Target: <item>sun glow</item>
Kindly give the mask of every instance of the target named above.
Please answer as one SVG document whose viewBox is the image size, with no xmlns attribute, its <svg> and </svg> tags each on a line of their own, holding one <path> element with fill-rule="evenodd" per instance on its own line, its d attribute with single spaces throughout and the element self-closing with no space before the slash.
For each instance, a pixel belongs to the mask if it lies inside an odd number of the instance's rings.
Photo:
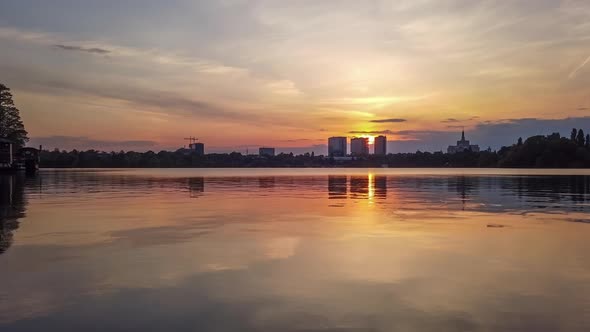
<svg viewBox="0 0 590 332">
<path fill-rule="evenodd" d="M 369 145 L 373 145 L 375 140 L 375 136 L 369 135 L 360 135 L 362 136 L 357 136 L 359 137 L 368 138 L 368 141 Z"/>
<path fill-rule="evenodd" d="M 375 177 L 373 173 L 369 173 L 368 176 L 368 195 L 369 203 L 372 204 L 374 203 L 375 191 Z"/>
</svg>

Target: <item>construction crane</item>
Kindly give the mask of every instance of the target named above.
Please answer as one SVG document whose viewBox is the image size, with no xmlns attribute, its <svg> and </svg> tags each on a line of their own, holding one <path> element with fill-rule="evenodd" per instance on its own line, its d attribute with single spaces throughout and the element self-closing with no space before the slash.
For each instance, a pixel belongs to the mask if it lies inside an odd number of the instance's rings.
<svg viewBox="0 0 590 332">
<path fill-rule="evenodd" d="M 190 136 L 191 137 L 185 138 L 184 139 L 184 140 L 188 140 L 190 145 L 194 144 L 194 142 L 195 144 L 197 140 L 198 142 L 198 138 Z"/>
<path fill-rule="evenodd" d="M 193 153 L 197 155 L 204 155 L 204 144 L 202 143 L 196 143 L 199 139 L 195 137 L 191 136 L 183 139 L 189 141 L 189 145 L 188 150 L 186 153 Z"/>
</svg>

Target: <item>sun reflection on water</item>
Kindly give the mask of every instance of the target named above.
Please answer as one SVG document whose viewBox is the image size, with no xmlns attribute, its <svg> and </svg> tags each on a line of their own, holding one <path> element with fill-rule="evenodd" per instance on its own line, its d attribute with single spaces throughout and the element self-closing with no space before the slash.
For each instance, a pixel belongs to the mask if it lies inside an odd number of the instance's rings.
<svg viewBox="0 0 590 332">
<path fill-rule="evenodd" d="M 370 172 L 369 174 L 368 172 L 368 198 L 369 204 L 373 204 L 374 203 L 375 191 L 375 178 L 374 174 Z"/>
</svg>

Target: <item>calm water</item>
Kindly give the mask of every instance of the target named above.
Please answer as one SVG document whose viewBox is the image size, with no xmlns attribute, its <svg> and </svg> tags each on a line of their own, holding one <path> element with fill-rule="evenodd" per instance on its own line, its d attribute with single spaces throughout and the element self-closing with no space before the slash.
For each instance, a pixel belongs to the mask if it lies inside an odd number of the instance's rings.
<svg viewBox="0 0 590 332">
<path fill-rule="evenodd" d="M 428 170 L 136 170 L 114 171 L 44 171 L 35 178 L 0 176 L 0 331 L 455 331 L 590 331 L 590 171 Z"/>
</svg>

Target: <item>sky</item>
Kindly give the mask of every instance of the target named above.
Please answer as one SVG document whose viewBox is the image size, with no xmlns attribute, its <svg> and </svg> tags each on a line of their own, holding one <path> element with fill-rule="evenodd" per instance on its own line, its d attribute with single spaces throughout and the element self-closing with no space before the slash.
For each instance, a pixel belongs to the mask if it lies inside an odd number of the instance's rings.
<svg viewBox="0 0 590 332">
<path fill-rule="evenodd" d="M 309 0 L 170 0 L 165 2 L 154 0 L 4 0 L 0 2 L 0 82 L 11 88 L 33 145 L 43 144 L 46 148 L 153 151 L 177 149 L 188 143 L 183 139 L 193 135 L 205 144 L 207 152 L 251 151 L 261 146 L 272 146 L 283 152 L 326 152 L 327 137 L 387 134 L 389 152 L 438 151 L 457 141 L 463 127 L 472 143 L 494 148 L 514 143 L 519 137 L 560 132 L 566 137 L 574 126 L 590 132 L 590 4 L 585 0 L 399 0 L 395 1 Z"/>
</svg>

